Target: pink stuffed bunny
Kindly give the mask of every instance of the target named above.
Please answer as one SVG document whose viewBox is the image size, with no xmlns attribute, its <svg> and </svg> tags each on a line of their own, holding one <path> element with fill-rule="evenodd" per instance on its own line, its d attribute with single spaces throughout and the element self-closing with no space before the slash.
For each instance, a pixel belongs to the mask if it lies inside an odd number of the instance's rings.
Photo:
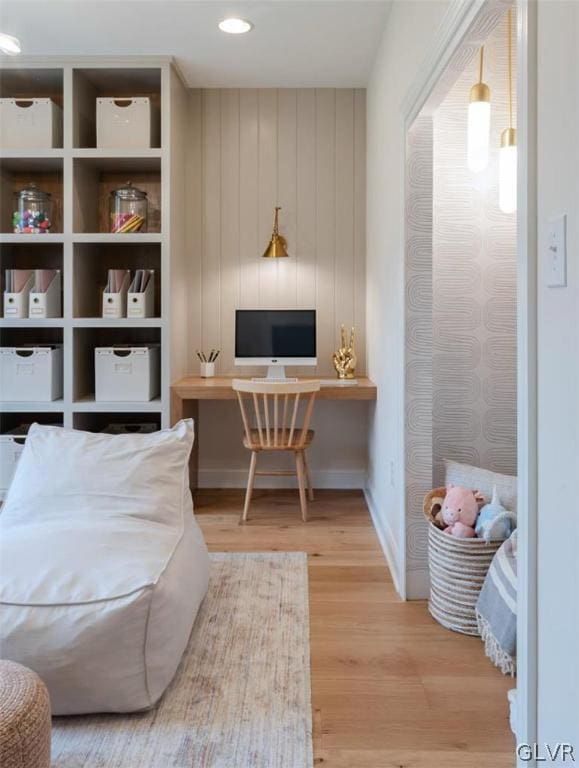
<svg viewBox="0 0 579 768">
<path fill-rule="evenodd" d="M 448 527 L 444 529 L 445 533 L 461 538 L 468 538 L 475 537 L 475 524 L 481 504 L 485 501 L 484 496 L 478 491 L 473 491 L 463 487 L 449 484 L 442 508 L 442 517 L 444 522 Z"/>
</svg>

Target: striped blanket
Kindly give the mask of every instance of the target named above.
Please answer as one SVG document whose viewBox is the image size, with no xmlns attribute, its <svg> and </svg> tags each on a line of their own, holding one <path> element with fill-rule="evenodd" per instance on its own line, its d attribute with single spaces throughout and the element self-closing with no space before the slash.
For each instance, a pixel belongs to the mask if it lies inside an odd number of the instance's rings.
<svg viewBox="0 0 579 768">
<path fill-rule="evenodd" d="M 516 530 L 510 538 L 503 543 L 493 559 L 477 602 L 476 612 L 479 631 L 484 642 L 486 655 L 505 674 L 516 675 L 516 628 L 517 592 Z"/>
</svg>

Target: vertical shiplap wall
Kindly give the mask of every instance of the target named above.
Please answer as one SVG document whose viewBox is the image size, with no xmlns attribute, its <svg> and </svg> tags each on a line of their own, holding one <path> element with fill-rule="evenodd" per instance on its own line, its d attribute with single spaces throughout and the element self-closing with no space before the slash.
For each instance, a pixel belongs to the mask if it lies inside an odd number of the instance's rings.
<svg viewBox="0 0 579 768">
<path fill-rule="evenodd" d="M 357 327 L 358 372 L 365 372 L 365 91 L 357 89 L 222 89 L 190 92 L 190 137 L 188 163 L 189 194 L 186 211 L 189 236 L 189 289 L 190 371 L 198 370 L 194 349 L 220 347 L 219 374 L 241 372 L 234 367 L 234 312 L 236 308 L 316 308 L 318 312 L 318 373 L 332 375 L 331 355 L 338 342 L 340 323 Z M 274 262 L 260 258 L 271 236 L 274 205 L 282 205 L 280 230 L 287 240 L 290 258 Z"/>
<path fill-rule="evenodd" d="M 191 90 L 189 98 L 189 135 L 187 163 L 188 195 L 184 212 L 188 229 L 189 371 L 199 371 L 195 349 L 221 348 L 217 369 L 220 374 L 254 373 L 234 367 L 234 313 L 236 308 L 316 308 L 318 312 L 318 374 L 333 376 L 331 356 L 339 341 L 339 324 L 356 325 L 359 374 L 366 369 L 365 330 L 365 217 L 366 159 L 365 90 L 347 89 Z M 364 487 L 367 468 L 367 403 L 317 403 L 314 419 L 317 436 L 309 456 L 315 482 L 318 487 Z M 241 423 L 236 403 L 203 403 L 200 413 L 200 484 L 211 487 L 245 485 L 248 458 L 241 444 Z M 271 237 L 274 205 L 282 206 L 280 228 L 288 243 L 290 258 L 273 263 L 260 257 Z M 283 457 L 263 457 L 263 463 L 282 465 Z M 294 478 L 282 478 L 284 483 L 292 483 Z"/>
</svg>

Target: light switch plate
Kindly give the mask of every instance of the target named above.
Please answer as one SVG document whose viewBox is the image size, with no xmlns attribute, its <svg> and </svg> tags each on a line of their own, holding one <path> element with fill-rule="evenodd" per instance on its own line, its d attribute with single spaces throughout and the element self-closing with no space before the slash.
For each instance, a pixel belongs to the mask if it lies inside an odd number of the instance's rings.
<svg viewBox="0 0 579 768">
<path fill-rule="evenodd" d="M 567 283 L 567 263 L 566 240 L 566 213 L 550 220 L 547 237 L 547 287 L 566 287 Z"/>
</svg>

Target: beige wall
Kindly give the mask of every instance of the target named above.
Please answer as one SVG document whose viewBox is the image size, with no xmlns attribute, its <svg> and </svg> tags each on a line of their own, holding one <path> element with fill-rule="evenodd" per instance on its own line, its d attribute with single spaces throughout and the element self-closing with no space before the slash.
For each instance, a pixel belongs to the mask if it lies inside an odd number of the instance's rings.
<svg viewBox="0 0 579 768">
<path fill-rule="evenodd" d="M 331 355 L 338 343 L 340 323 L 357 328 L 358 372 L 365 372 L 365 221 L 366 146 L 365 91 L 360 89 L 226 89 L 192 91 L 189 98 L 190 138 L 187 174 L 189 191 L 187 209 L 189 256 L 189 368 L 193 373 L 199 369 L 194 349 L 219 347 L 218 374 L 254 374 L 254 370 L 234 368 L 234 313 L 236 308 L 317 308 L 318 317 L 318 374 L 332 377 Z M 366 405 L 337 403 L 317 406 L 318 438 L 310 461 L 319 485 L 364 485 L 366 468 Z M 242 485 L 245 481 L 247 458 L 238 441 L 239 417 L 233 404 L 205 405 L 200 416 L 201 483 L 207 485 Z M 282 205 L 280 230 L 288 240 L 289 259 L 275 262 L 260 258 L 270 238 L 275 204 Z"/>
<path fill-rule="evenodd" d="M 404 212 L 404 135 L 401 104 L 414 80 L 449 2 L 394 2 L 368 86 L 367 209 L 367 306 L 368 370 L 379 389 L 378 403 L 371 414 L 369 456 L 369 498 L 376 527 L 389 557 L 395 579 L 404 591 L 405 567 L 404 436 Z"/>
</svg>

